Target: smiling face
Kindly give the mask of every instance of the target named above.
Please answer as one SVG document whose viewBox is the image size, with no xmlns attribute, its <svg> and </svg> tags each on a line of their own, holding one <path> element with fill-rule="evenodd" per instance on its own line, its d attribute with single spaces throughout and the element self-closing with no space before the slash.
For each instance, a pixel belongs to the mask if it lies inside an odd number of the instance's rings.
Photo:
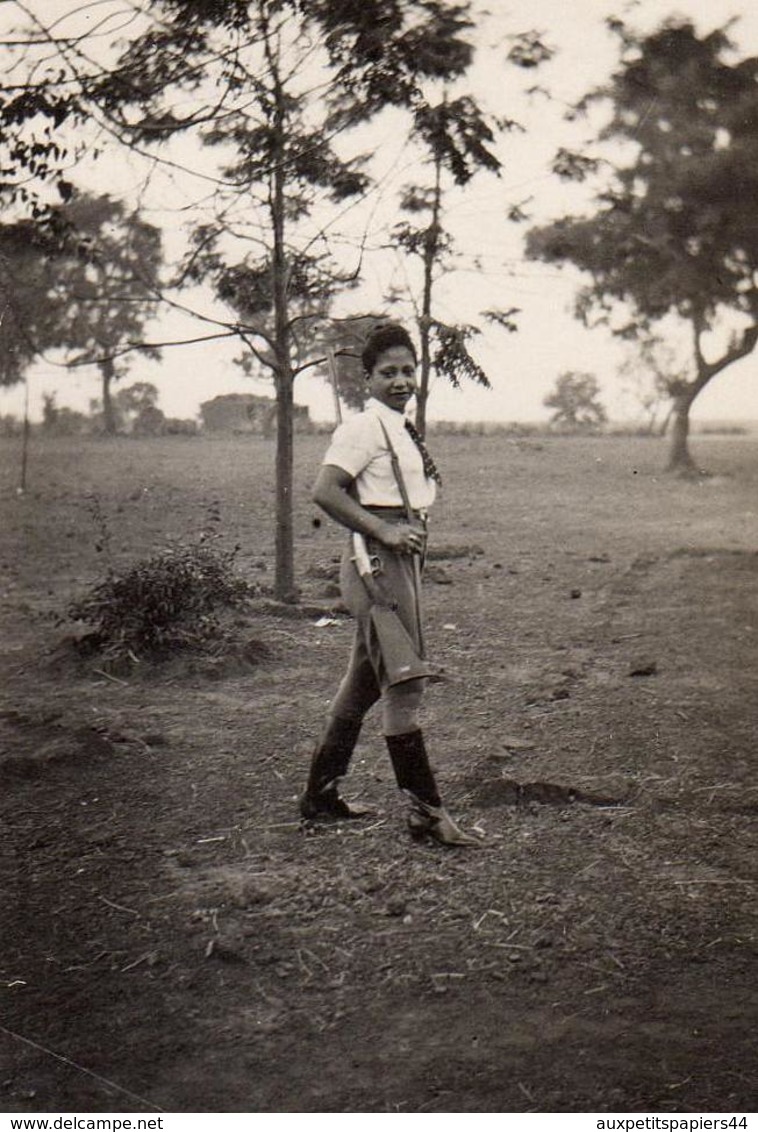
<svg viewBox="0 0 758 1132">
<path fill-rule="evenodd" d="M 403 413 L 406 405 L 416 391 L 416 382 L 415 378 L 416 362 L 410 349 L 404 346 L 392 346 L 379 355 L 373 368 L 367 376 L 369 395 L 396 412 Z"/>
</svg>

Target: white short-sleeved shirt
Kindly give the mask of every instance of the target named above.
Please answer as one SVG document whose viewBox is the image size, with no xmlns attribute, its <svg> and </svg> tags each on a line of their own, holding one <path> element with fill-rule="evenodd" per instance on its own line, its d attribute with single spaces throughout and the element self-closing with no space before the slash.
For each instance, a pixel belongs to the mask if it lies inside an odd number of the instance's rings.
<svg viewBox="0 0 758 1132">
<path fill-rule="evenodd" d="M 425 476 L 421 454 L 405 427 L 403 414 L 391 409 L 376 399 L 370 398 L 367 402 L 364 411 L 344 421 L 334 432 L 322 464 L 339 467 L 354 477 L 359 501 L 364 506 L 403 506 L 403 501 L 392 467 L 391 457 L 381 425 L 383 422 L 397 455 L 411 505 L 415 510 L 426 509 L 435 501 L 436 483 Z"/>
</svg>

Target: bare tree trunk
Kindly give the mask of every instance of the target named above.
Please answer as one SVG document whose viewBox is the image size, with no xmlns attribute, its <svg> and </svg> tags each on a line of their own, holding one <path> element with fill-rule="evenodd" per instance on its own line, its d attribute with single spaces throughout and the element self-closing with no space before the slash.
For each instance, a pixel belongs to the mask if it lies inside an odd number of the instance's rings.
<svg viewBox="0 0 758 1132">
<path fill-rule="evenodd" d="M 431 220 L 425 236 L 423 260 L 424 270 L 423 296 L 419 332 L 421 350 L 420 355 L 420 373 L 417 396 L 416 427 L 421 436 L 425 436 L 426 428 L 426 410 L 429 393 L 431 363 L 430 350 L 433 273 L 438 251 L 439 233 L 439 219 L 441 204 L 441 159 L 437 156 L 435 160 L 435 186 Z"/>
<path fill-rule="evenodd" d="M 104 429 L 107 435 L 112 436 L 117 433 L 117 424 L 111 392 L 111 383 L 115 375 L 115 368 L 111 359 L 104 359 L 99 365 L 102 377 L 102 396 Z"/>
<path fill-rule="evenodd" d="M 284 93 L 278 75 L 277 63 L 267 38 L 266 47 L 275 84 L 276 103 L 274 117 L 276 161 L 271 176 L 269 205 L 273 231 L 272 286 L 274 313 L 274 341 L 277 414 L 275 471 L 276 479 L 275 594 L 278 601 L 294 603 L 298 597 L 294 577 L 293 480 L 293 432 L 294 378 L 290 353 L 290 327 L 288 315 L 288 264 L 285 243 L 285 118 L 286 114 Z"/>
<path fill-rule="evenodd" d="M 673 395 L 671 443 L 667 470 L 683 475 L 691 475 L 697 471 L 697 467 L 688 449 L 689 415 L 692 404 L 705 387 L 722 371 L 753 351 L 758 341 L 758 323 L 743 331 L 740 339 L 733 343 L 728 351 L 717 362 L 707 363 L 701 350 L 701 339 L 707 325 L 702 315 L 695 312 L 692 319 L 693 325 L 694 350 L 697 368 L 697 377 L 689 384 L 681 383 Z"/>
<path fill-rule="evenodd" d="M 696 465 L 689 451 L 688 440 L 690 427 L 689 412 L 694 398 L 691 390 L 675 396 L 671 414 L 671 442 L 667 470 L 682 475 L 688 475 L 696 472 Z"/>
<path fill-rule="evenodd" d="M 276 535 L 275 596 L 279 601 L 292 603 L 296 601 L 298 596 L 295 584 L 294 575 L 293 488 L 293 467 L 294 459 L 293 436 L 293 383 L 291 378 L 278 375 L 277 380 L 276 489 Z"/>
</svg>

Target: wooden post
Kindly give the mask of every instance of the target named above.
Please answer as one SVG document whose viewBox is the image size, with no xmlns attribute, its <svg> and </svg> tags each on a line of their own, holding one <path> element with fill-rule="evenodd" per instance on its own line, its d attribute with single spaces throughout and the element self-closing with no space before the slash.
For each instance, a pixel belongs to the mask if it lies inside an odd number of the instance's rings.
<svg viewBox="0 0 758 1132">
<path fill-rule="evenodd" d="M 328 346 L 327 351 L 327 358 L 330 381 L 333 393 L 336 419 L 338 424 L 342 423 L 342 411 L 339 393 L 339 388 L 335 354 L 332 348 Z"/>
</svg>

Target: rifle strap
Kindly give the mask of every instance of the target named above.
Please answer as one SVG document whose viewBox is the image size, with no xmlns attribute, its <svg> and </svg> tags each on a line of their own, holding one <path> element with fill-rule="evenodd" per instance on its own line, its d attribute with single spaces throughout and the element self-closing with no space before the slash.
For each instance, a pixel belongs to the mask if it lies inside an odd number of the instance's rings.
<svg viewBox="0 0 758 1132">
<path fill-rule="evenodd" d="M 379 417 L 379 422 L 381 426 L 390 456 L 393 471 L 403 503 L 405 509 L 408 522 L 412 522 L 414 518 L 414 513 L 410 500 L 397 453 L 392 443 L 385 425 L 383 421 Z"/>
<path fill-rule="evenodd" d="M 390 456 L 392 467 L 402 499 L 408 523 L 413 525 L 415 517 L 396 451 L 392 443 L 385 425 L 380 417 L 380 422 Z M 414 587 L 416 632 L 418 645 L 418 652 L 421 659 L 425 659 L 425 648 L 424 637 L 420 606 L 421 560 L 414 554 L 413 559 L 413 583 Z"/>
</svg>

